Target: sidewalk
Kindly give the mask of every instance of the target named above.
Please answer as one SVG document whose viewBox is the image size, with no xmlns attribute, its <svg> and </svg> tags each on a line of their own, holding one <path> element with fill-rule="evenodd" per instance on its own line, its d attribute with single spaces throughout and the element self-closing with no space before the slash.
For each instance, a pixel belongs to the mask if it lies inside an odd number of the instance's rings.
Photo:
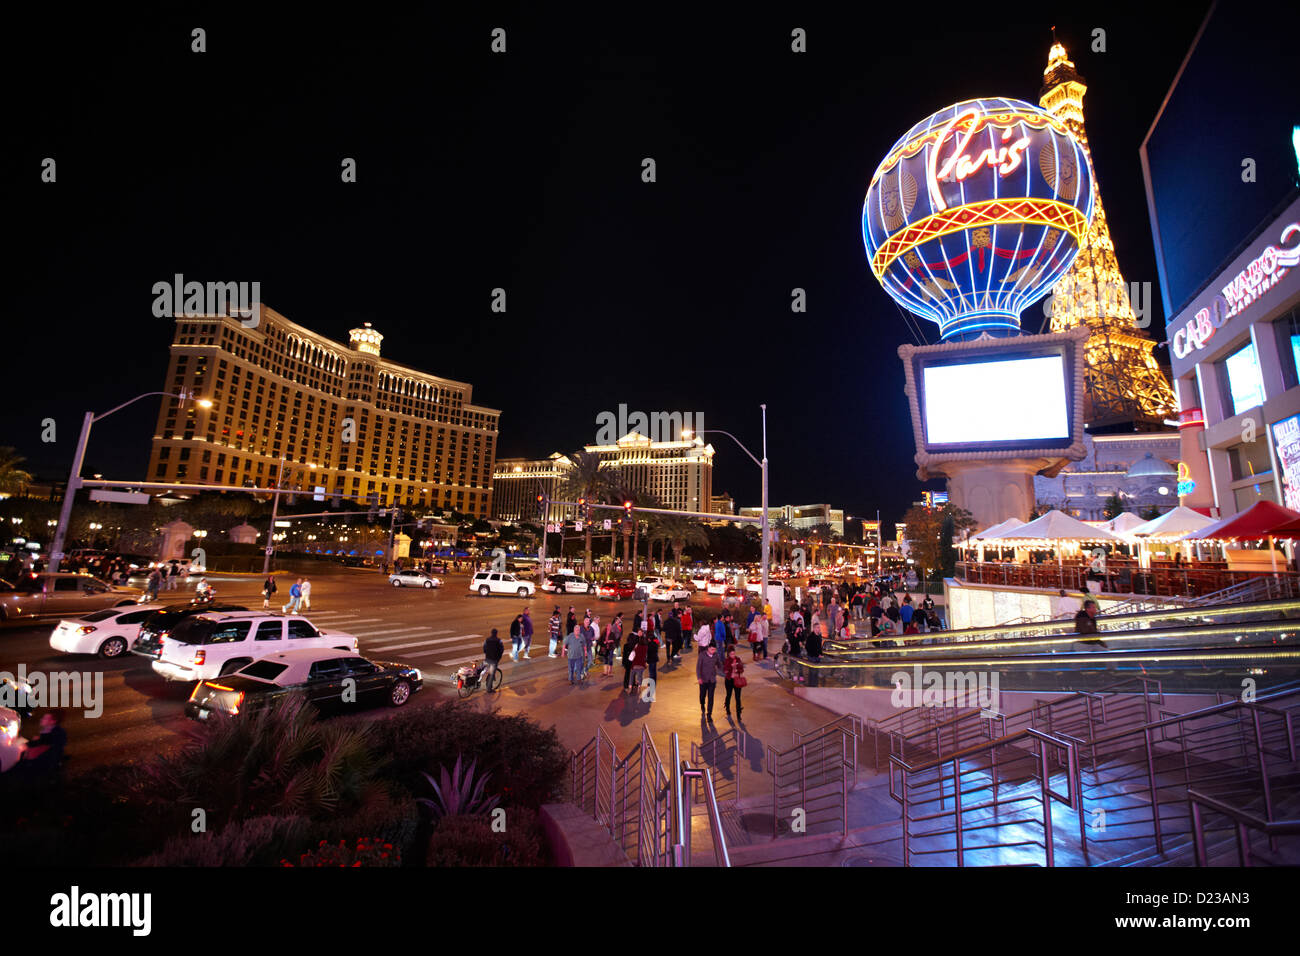
<svg viewBox="0 0 1300 956">
<path fill-rule="evenodd" d="M 655 704 L 641 703 L 639 697 L 621 694 L 623 670 L 617 662 L 612 675 L 604 678 L 600 664 L 591 670 L 587 687 L 569 686 L 566 660 L 535 656 L 527 663 L 504 661 L 505 683 L 496 695 L 476 694 L 463 704 L 499 713 L 525 715 L 545 727 L 553 726 L 563 744 L 572 751 L 582 748 L 601 726 L 615 744 L 621 757 L 640 741 L 642 724 L 647 724 L 666 770 L 671 760 L 671 733 L 678 732 L 682 759 L 690 759 L 690 743 L 705 743 L 736 727 L 750 735 L 741 783 L 742 796 L 751 796 L 772 785 L 763 766 L 768 744 L 781 751 L 792 746 L 793 731 L 810 731 L 836 718 L 838 714 L 792 695 L 775 673 L 772 660 L 753 663 L 747 645 L 739 655 L 745 664 L 744 720 L 736 720 L 734 702 L 730 718 L 724 710 L 725 688 L 721 679 L 716 684 L 712 725 L 701 719 L 696 676 L 696 650 L 683 651 L 681 663 L 659 664 Z"/>
</svg>

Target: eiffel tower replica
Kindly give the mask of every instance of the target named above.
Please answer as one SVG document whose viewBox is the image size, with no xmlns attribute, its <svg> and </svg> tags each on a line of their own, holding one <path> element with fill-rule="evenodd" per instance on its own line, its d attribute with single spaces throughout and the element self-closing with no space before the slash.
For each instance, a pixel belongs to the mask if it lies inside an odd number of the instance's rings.
<svg viewBox="0 0 1300 956">
<path fill-rule="evenodd" d="M 1117 262 L 1084 125 L 1083 98 L 1087 87 L 1054 33 L 1040 97 L 1040 105 L 1074 133 L 1093 168 L 1094 218 L 1071 269 L 1054 285 L 1049 328 L 1054 333 L 1085 325 L 1091 330 L 1086 347 L 1084 419 L 1090 432 L 1167 431 L 1164 421 L 1174 415 L 1177 405 L 1171 386 L 1152 352 L 1156 343 L 1138 327 L 1125 282 Z"/>
</svg>

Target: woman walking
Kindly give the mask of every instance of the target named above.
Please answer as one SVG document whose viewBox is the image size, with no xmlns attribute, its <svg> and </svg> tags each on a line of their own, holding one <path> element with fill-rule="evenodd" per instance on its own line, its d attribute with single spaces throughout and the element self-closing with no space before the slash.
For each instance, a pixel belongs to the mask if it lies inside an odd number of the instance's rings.
<svg viewBox="0 0 1300 956">
<path fill-rule="evenodd" d="M 648 659 L 648 642 L 644 630 L 636 635 L 636 642 L 631 651 L 629 657 L 631 681 L 631 692 L 635 695 L 639 693 L 642 679 Z"/>
<path fill-rule="evenodd" d="M 736 717 L 740 717 L 742 712 L 741 695 L 741 689 L 747 685 L 747 680 L 743 675 L 744 665 L 736 653 L 736 648 L 733 646 L 728 648 L 727 655 L 724 661 L 723 669 L 726 692 L 724 703 L 724 710 L 730 717 L 730 703 L 734 692 L 736 703 Z"/>
<path fill-rule="evenodd" d="M 277 586 L 273 575 L 268 575 L 262 587 L 262 592 L 264 596 L 263 609 L 269 609 L 272 596 L 277 592 Z"/>
</svg>

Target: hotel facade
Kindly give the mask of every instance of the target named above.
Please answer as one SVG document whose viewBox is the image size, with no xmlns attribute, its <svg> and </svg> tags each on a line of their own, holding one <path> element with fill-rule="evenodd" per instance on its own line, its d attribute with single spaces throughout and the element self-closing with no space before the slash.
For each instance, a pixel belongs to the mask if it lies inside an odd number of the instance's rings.
<svg viewBox="0 0 1300 956">
<path fill-rule="evenodd" d="M 380 357 L 382 335 L 368 325 L 351 330 L 347 345 L 328 339 L 261 305 L 259 322 L 251 328 L 230 315 L 177 316 L 164 391 L 196 399 L 164 398 L 157 421 L 148 471 L 149 480 L 262 488 L 273 486 L 280 475 L 282 487 L 358 502 L 458 510 L 474 517 L 488 517 L 492 510 L 492 480 L 500 411 L 473 404 L 470 384 L 424 373 Z M 210 399 L 210 409 L 197 404 Z"/>
<path fill-rule="evenodd" d="M 626 485 L 655 497 L 663 508 L 706 513 L 712 506 L 713 447 L 697 438 L 672 441 L 653 441 L 636 432 L 631 432 L 614 443 L 584 446 L 585 452 L 599 454 L 604 468 L 617 470 Z M 553 500 L 562 500 L 564 484 L 573 462 L 559 452 L 545 459 L 500 459 L 493 473 L 494 517 L 504 520 L 539 521 L 542 516 L 536 495 L 543 493 Z M 574 517 L 573 508 L 551 508 L 551 520 L 566 520 Z"/>
</svg>

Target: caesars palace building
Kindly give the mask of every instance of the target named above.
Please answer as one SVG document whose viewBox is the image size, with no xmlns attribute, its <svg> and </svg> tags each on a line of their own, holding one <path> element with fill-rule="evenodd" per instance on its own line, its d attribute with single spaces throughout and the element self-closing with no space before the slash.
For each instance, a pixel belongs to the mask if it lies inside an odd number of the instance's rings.
<svg viewBox="0 0 1300 956">
<path fill-rule="evenodd" d="M 1247 13 L 1217 4 L 1208 16 L 1142 146 L 1141 154 L 1166 315 L 1167 344 L 1179 406 L 1182 466 L 1177 486 L 1182 504 L 1215 516 L 1232 516 L 1264 498 L 1300 511 L 1300 188 L 1300 113 L 1295 112 L 1294 91 L 1276 84 L 1272 72 L 1300 24 L 1294 9 L 1263 35 Z"/>
</svg>

